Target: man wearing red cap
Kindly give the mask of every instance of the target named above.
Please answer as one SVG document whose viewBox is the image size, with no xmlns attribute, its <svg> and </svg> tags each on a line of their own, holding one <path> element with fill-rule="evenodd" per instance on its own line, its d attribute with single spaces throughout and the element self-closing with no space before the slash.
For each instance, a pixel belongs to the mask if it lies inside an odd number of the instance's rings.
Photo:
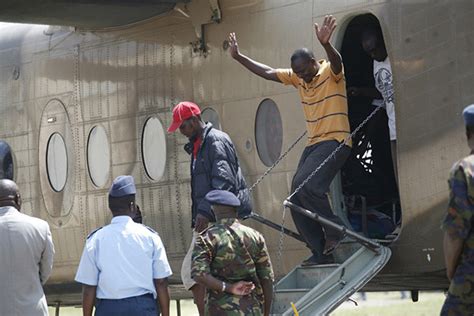
<svg viewBox="0 0 474 316">
<path fill-rule="evenodd" d="M 200 315 L 204 315 L 204 306 L 205 288 L 194 281 L 191 277 L 191 262 L 195 239 L 198 233 L 207 228 L 209 221 L 214 222 L 215 218 L 209 203 L 205 198 L 208 192 L 214 190 L 224 190 L 232 192 L 239 198 L 241 205 L 238 209 L 238 216 L 245 219 L 251 212 L 250 196 L 240 168 L 235 148 L 229 136 L 220 130 L 213 128 L 212 124 L 203 122 L 200 116 L 201 112 L 198 106 L 192 102 L 184 101 L 176 105 L 173 110 L 173 120 L 167 132 L 173 132 L 178 130 L 189 139 L 189 143 L 183 148 L 191 155 L 191 187 L 192 209 L 192 226 L 194 233 L 190 248 L 184 259 L 181 274 L 182 280 L 185 288 L 193 292 L 194 300 L 198 308 Z"/>
</svg>

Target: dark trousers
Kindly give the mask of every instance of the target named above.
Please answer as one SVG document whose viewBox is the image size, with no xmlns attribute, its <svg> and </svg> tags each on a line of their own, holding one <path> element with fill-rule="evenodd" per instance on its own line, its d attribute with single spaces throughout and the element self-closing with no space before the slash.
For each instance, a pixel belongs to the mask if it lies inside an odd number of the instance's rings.
<svg viewBox="0 0 474 316">
<path fill-rule="evenodd" d="M 342 221 L 332 212 L 327 194 L 331 183 L 333 179 L 344 164 L 350 154 L 351 150 L 349 146 L 344 146 L 336 154 L 336 156 L 328 161 L 299 192 L 290 201 L 337 224 L 344 225 Z M 318 259 L 323 257 L 322 253 L 324 248 L 325 239 L 339 239 L 341 236 L 337 231 L 322 227 L 319 223 L 293 210 L 291 212 L 297 231 L 302 235 L 313 254 Z M 306 147 L 302 154 L 295 174 L 292 183 L 292 192 L 339 146 L 339 142 L 335 141 L 325 141 Z"/>
<path fill-rule="evenodd" d="M 157 316 L 160 312 L 157 306 L 157 301 L 154 299 L 152 294 L 146 294 L 144 295 L 121 299 L 97 299 L 96 306 L 95 316 Z"/>
</svg>

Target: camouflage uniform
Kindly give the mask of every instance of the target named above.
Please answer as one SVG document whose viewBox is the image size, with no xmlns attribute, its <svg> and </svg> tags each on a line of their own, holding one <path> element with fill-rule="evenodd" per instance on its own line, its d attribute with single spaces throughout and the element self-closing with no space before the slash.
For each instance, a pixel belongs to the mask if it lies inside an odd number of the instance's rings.
<svg viewBox="0 0 474 316">
<path fill-rule="evenodd" d="M 464 240 L 464 245 L 461 253 L 459 262 L 449 288 L 448 295 L 442 309 L 441 314 L 443 316 L 474 315 L 474 154 L 461 160 L 454 165 L 451 172 L 449 181 L 450 189 L 450 196 L 448 210 L 442 225 L 442 229 L 446 231 L 451 235 L 455 236 Z"/>
<path fill-rule="evenodd" d="M 273 272 L 268 252 L 263 236 L 255 230 L 241 224 L 236 218 L 227 218 L 220 220 L 199 235 L 196 241 L 193 253 L 192 274 L 193 278 L 206 274 L 209 274 L 218 279 L 227 283 L 234 283 L 240 281 L 252 281 L 255 285 L 255 289 L 247 296 L 237 296 L 227 293 L 207 289 L 206 315 L 224 315 L 228 316 L 247 315 L 263 315 L 264 296 L 260 279 L 273 279 Z"/>
</svg>

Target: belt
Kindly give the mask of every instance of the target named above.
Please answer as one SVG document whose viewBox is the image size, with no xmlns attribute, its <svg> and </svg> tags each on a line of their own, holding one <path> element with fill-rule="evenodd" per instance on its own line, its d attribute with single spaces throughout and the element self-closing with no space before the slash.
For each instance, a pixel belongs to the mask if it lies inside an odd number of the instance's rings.
<svg viewBox="0 0 474 316">
<path fill-rule="evenodd" d="M 152 293 L 147 293 L 142 295 L 130 297 L 119 299 L 114 299 L 98 298 L 98 300 L 111 301 L 122 301 L 126 300 L 141 299 L 153 299 L 154 301 L 154 297 Z"/>
</svg>

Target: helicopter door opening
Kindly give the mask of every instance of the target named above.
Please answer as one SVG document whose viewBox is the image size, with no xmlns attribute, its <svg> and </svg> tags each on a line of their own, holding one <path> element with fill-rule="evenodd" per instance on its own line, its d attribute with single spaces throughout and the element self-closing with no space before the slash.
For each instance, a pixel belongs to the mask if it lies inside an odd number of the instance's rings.
<svg viewBox="0 0 474 316">
<path fill-rule="evenodd" d="M 342 170 L 341 181 L 345 210 L 348 219 L 353 229 L 362 233 L 371 238 L 382 240 L 391 241 L 397 238 L 401 223 L 401 213 L 398 189 L 392 158 L 390 135 L 386 108 L 382 107 L 353 139 L 353 148 L 351 154 Z M 378 19 L 373 14 L 365 14 L 354 17 L 349 23 L 344 34 L 341 49 L 345 70 L 346 82 L 349 92 L 351 87 L 361 87 L 368 88 L 368 91 L 377 91 L 374 80 L 374 61 L 363 48 L 361 42 L 362 33 L 370 28 L 378 31 L 382 34 Z M 378 106 L 384 105 L 384 99 L 366 95 L 348 95 L 349 118 L 352 131 Z"/>
</svg>

